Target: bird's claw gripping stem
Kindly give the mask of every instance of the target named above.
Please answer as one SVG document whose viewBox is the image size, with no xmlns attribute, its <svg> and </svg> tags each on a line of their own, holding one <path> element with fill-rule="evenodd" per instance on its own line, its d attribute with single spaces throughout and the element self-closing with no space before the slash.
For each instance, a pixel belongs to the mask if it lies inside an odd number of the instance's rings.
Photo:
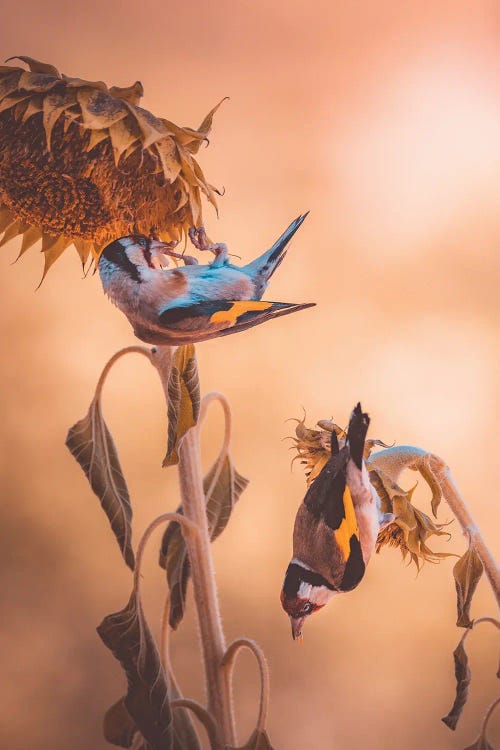
<svg viewBox="0 0 500 750">
<path fill-rule="evenodd" d="M 186 265 L 198 265 L 198 260 L 194 256 L 186 255 L 183 253 L 178 253 L 173 250 L 179 244 L 179 240 L 173 240 L 175 241 L 167 242 L 163 243 L 165 249 L 164 254 L 168 256 L 178 260 L 182 260 Z"/>
<path fill-rule="evenodd" d="M 192 227 L 189 230 L 189 237 L 193 245 L 200 251 L 210 251 L 215 254 L 215 258 L 210 265 L 218 267 L 224 265 L 228 262 L 229 254 L 226 243 L 209 243 L 207 239 L 205 228 L 202 226 L 198 228 Z"/>
</svg>

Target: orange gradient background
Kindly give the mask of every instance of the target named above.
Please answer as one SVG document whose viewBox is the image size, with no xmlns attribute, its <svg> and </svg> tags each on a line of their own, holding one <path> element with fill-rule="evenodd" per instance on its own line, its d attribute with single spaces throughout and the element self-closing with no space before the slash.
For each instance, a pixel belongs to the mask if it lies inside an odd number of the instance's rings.
<svg viewBox="0 0 500 750">
<path fill-rule="evenodd" d="M 213 550 L 227 640 L 243 634 L 259 641 L 268 656 L 272 681 L 269 732 L 276 750 L 311 748 L 389 750 L 393 748 L 455 750 L 473 743 L 484 710 L 497 694 L 495 634 L 482 625 L 468 640 L 473 676 L 470 700 L 454 735 L 440 721 L 454 698 L 452 651 L 458 641 L 451 557 L 438 566 L 426 565 L 419 576 L 401 564 L 399 552 L 389 549 L 374 558 L 359 589 L 334 601 L 306 625 L 304 645 L 294 644 L 278 596 L 290 554 L 293 519 L 306 487 L 299 465 L 291 473 L 287 418 L 307 412 L 308 423 L 332 416 L 343 425 L 358 398 L 372 416 L 371 436 L 427 448 L 446 458 L 490 545 L 499 554 L 498 431 L 498 338 L 500 214 L 500 90 L 499 9 L 495 2 L 303 2 L 130 2 L 42 3 L 8 0 L 2 9 L 0 35 L 3 58 L 22 53 L 55 64 L 63 73 L 120 85 L 143 81 L 146 107 L 181 124 L 196 126 L 219 98 L 231 96 L 217 114 L 210 145 L 199 157 L 209 181 L 226 188 L 218 218 L 208 205 L 204 211 L 207 230 L 247 261 L 265 249 L 299 212 L 311 211 L 266 297 L 275 301 L 317 301 L 318 307 L 197 348 L 203 391 L 223 390 L 233 406 L 235 465 L 252 481 Z M 127 603 L 131 582 L 105 518 L 82 473 L 63 444 L 68 427 L 85 414 L 102 366 L 116 349 L 135 342 L 127 320 L 104 298 L 98 277 L 82 278 L 75 251 L 67 251 L 35 294 L 43 263 L 35 249 L 11 268 L 19 246 L 13 243 L 1 250 L 2 403 L 1 593 L 2 746 L 11 750 L 85 750 L 103 748 L 101 716 L 125 689 L 123 674 L 94 631 L 103 616 Z M 152 517 L 177 506 L 177 472 L 160 468 L 166 441 L 166 418 L 160 385 L 146 360 L 131 357 L 117 365 L 106 386 L 103 409 L 118 446 L 133 501 L 135 541 Z M 179 680 L 189 696 L 204 699 L 191 598 L 188 617 L 172 641 Z M 236 676 L 236 699 L 241 741 L 251 732 L 258 705 L 258 675 L 250 656 L 243 655 Z M 158 536 L 149 549 L 144 581 L 147 612 L 155 629 L 163 603 L 164 577 L 156 565 Z M 222 428 L 220 414 L 213 414 L 203 436 L 207 466 L 214 457 Z M 494 602 L 484 580 L 473 603 L 473 614 L 494 614 Z M 465 543 L 455 522 L 452 542 L 436 541 L 434 548 L 462 552 Z M 429 513 L 429 497 L 420 481 L 416 503 Z M 500 718 L 491 721 L 490 742 L 500 741 Z M 439 520 L 452 518 L 444 506 Z"/>
</svg>

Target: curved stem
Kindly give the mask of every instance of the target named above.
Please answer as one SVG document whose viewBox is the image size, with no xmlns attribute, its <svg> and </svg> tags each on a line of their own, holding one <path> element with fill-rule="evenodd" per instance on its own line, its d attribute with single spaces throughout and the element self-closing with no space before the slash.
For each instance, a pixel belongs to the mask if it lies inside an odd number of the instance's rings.
<svg viewBox="0 0 500 750">
<path fill-rule="evenodd" d="M 471 542 L 476 550 L 483 564 L 485 571 L 499 608 L 500 608 L 500 570 L 493 555 L 487 546 L 485 540 L 456 484 L 447 465 L 439 457 L 430 454 L 430 463 L 434 471 L 435 476 L 441 487 L 443 496 L 465 533 L 470 534 Z"/>
<path fill-rule="evenodd" d="M 232 680 L 232 675 L 235 658 L 240 650 L 246 648 L 252 652 L 257 660 L 259 668 L 261 680 L 261 687 L 259 711 L 256 730 L 263 731 L 266 724 L 269 704 L 270 688 L 270 678 L 268 665 L 263 652 L 259 645 L 251 639 L 244 638 L 240 638 L 233 641 L 227 649 L 221 662 L 221 666 L 227 670 L 229 680 Z"/>
<path fill-rule="evenodd" d="M 203 725 L 206 730 L 211 746 L 211 750 L 218 750 L 221 746 L 217 738 L 217 726 L 213 717 L 203 706 L 196 701 L 184 698 L 172 700 L 170 706 L 172 709 L 181 708 L 187 709 L 193 712 L 194 714 Z"/>
<path fill-rule="evenodd" d="M 220 452 L 221 456 L 223 453 L 228 451 L 230 445 L 232 432 L 232 416 L 229 403 L 225 396 L 221 393 L 216 391 L 212 391 L 205 395 L 201 402 L 199 419 L 197 425 L 198 432 L 200 431 L 207 414 L 210 404 L 216 401 L 221 405 L 224 413 L 225 422 L 223 444 Z"/>
<path fill-rule="evenodd" d="M 495 709 L 500 703 L 500 696 L 490 705 L 484 718 L 480 736 L 486 739 L 486 732 L 487 726 L 492 715 Z"/>
<path fill-rule="evenodd" d="M 152 354 L 150 349 L 140 346 L 130 346 L 122 349 L 115 353 L 107 362 L 102 371 L 97 384 L 95 392 L 95 397 L 96 399 L 100 398 L 104 383 L 112 367 L 116 362 L 119 359 L 129 353 L 137 353 L 147 357 L 151 363 L 152 359 Z"/>
<path fill-rule="evenodd" d="M 170 591 L 167 585 L 167 592 L 165 598 L 161 621 L 160 640 L 160 657 L 163 668 L 167 672 L 172 676 L 172 681 L 177 690 L 179 688 L 173 672 L 170 656 L 169 645 L 170 627 L 169 622 L 170 600 Z"/>
<path fill-rule="evenodd" d="M 219 402 L 223 409 L 224 415 L 224 432 L 223 443 L 216 461 L 216 466 L 211 483 L 205 493 L 206 498 L 210 497 L 219 479 L 226 458 L 229 454 L 232 432 L 232 415 L 229 403 L 223 394 L 214 391 L 207 394 L 203 397 L 200 407 L 200 414 L 196 429 L 200 433 L 210 405 L 215 401 Z"/>
<path fill-rule="evenodd" d="M 187 544 L 188 539 L 192 536 L 196 537 L 199 536 L 199 530 L 195 522 L 187 518 L 182 514 L 170 512 L 161 515 L 155 519 L 148 525 L 139 542 L 136 554 L 136 564 L 134 572 L 134 589 L 137 593 L 139 590 L 142 561 L 143 556 L 146 545 L 151 535 L 162 523 L 169 522 L 176 522 L 180 524 Z"/>
</svg>

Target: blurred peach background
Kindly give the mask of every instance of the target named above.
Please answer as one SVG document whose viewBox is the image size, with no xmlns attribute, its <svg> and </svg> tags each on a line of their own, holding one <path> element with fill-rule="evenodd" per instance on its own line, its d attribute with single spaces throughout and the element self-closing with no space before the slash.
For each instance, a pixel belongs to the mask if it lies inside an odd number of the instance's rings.
<svg viewBox="0 0 500 750">
<path fill-rule="evenodd" d="M 197 348 L 203 390 L 223 390 L 234 408 L 234 463 L 251 481 L 214 553 L 227 638 L 245 634 L 263 645 L 273 674 L 269 732 L 277 750 L 330 749 L 462 748 L 474 741 L 483 711 L 497 693 L 495 634 L 479 627 L 469 641 L 473 679 L 470 699 L 455 735 L 440 722 L 454 696 L 452 651 L 458 641 L 451 559 L 420 572 L 402 566 L 398 551 L 387 549 L 370 564 L 363 584 L 353 593 L 338 599 L 307 625 L 302 648 L 291 641 L 288 619 L 280 609 L 279 592 L 290 554 L 293 519 L 306 487 L 300 467 L 291 472 L 287 418 L 306 411 L 309 423 L 332 416 L 343 425 L 358 398 L 372 416 L 371 436 L 429 448 L 446 458 L 492 548 L 499 554 L 498 437 L 498 250 L 500 242 L 500 98 L 499 7 L 495 2 L 308 2 L 222 1 L 210 3 L 132 2 L 5 2 L 0 33 L 3 58 L 22 53 L 56 64 L 64 73 L 124 86 L 140 78 L 146 90 L 145 106 L 183 125 L 196 126 L 220 97 L 232 97 L 217 114 L 210 146 L 199 157 L 209 180 L 226 188 L 218 219 L 208 205 L 204 216 L 209 233 L 247 260 L 267 248 L 295 215 L 311 210 L 268 294 L 269 300 L 317 301 L 317 308 Z M 124 677 L 94 631 L 103 616 L 124 606 L 132 584 L 106 520 L 79 467 L 63 445 L 67 429 L 86 412 L 101 367 L 116 349 L 135 342 L 127 320 L 104 298 L 97 276 L 82 280 L 76 253 L 68 251 L 35 294 L 43 264 L 36 249 L 11 268 L 18 249 L 14 242 L 1 251 L 3 361 L 0 386 L 3 394 L 1 535 L 2 539 L 2 745 L 10 750 L 85 750 L 106 747 L 100 731 L 103 712 L 124 690 Z M 166 438 L 166 419 L 160 386 L 145 360 L 131 357 L 117 365 L 106 387 L 104 411 L 117 442 L 133 499 L 135 540 L 152 517 L 177 505 L 176 471 L 160 469 Z M 178 676 L 188 695 L 203 699 L 191 600 L 188 619 L 172 639 Z M 249 656 L 242 657 L 236 682 L 241 741 L 250 733 L 257 710 L 257 672 Z M 156 565 L 158 537 L 150 548 L 145 580 L 147 610 L 155 626 L 161 609 L 165 578 Z M 214 457 L 222 422 L 216 413 L 205 431 L 206 462 Z M 493 598 L 483 580 L 472 608 L 475 614 L 494 614 Z M 465 545 L 455 523 L 453 541 L 434 548 L 461 551 Z M 500 740 L 500 718 L 492 720 L 489 741 Z M 421 508 L 429 508 L 422 481 L 417 491 Z M 442 507 L 441 521 L 452 516 Z"/>
</svg>

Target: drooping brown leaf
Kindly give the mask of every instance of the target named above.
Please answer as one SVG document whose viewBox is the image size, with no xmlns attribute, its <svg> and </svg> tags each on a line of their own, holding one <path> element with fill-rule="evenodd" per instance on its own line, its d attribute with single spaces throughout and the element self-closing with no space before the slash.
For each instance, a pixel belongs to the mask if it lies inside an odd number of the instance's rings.
<svg viewBox="0 0 500 750">
<path fill-rule="evenodd" d="M 104 510 L 107 515 L 125 561 L 132 570 L 135 564 L 132 542 L 132 508 L 128 490 L 113 439 L 104 420 L 99 397 L 95 397 L 92 402 L 87 415 L 69 430 L 65 444 L 82 468 L 94 492 L 99 499 Z"/>
<path fill-rule="evenodd" d="M 468 632 L 466 632 L 453 652 L 456 682 L 456 696 L 452 707 L 447 715 L 441 719 L 450 729 L 455 730 L 457 724 L 467 700 L 471 678 L 471 673 L 466 652 L 464 646 L 464 640 Z"/>
<path fill-rule="evenodd" d="M 231 748 L 228 750 L 273 750 L 273 748 L 266 732 L 264 731 L 255 730 L 248 741 L 245 745 L 238 748 Z"/>
<path fill-rule="evenodd" d="M 482 732 L 472 745 L 468 746 L 465 750 L 496 750 L 488 741 L 485 735 Z"/>
<path fill-rule="evenodd" d="M 163 462 L 164 467 L 176 465 L 179 460 L 177 449 L 179 442 L 188 429 L 195 425 L 198 419 L 200 404 L 200 388 L 195 350 L 192 344 L 177 347 L 175 352 L 169 377 L 168 384 L 168 440 L 167 453 Z"/>
<path fill-rule="evenodd" d="M 125 705 L 125 698 L 123 697 L 109 708 L 104 717 L 103 724 L 103 731 L 104 737 L 109 743 L 126 748 L 130 748 L 135 736 L 139 731 L 135 722 L 130 715 Z"/>
<path fill-rule="evenodd" d="M 208 472 L 203 481 L 206 503 L 207 519 L 211 541 L 215 540 L 225 529 L 234 506 L 250 482 L 236 470 L 228 453 L 224 451 Z M 187 549 L 178 523 L 171 522 L 165 531 L 162 541 L 159 563 L 167 571 L 167 579 L 170 590 L 170 607 L 169 622 L 173 630 L 177 628 L 184 616 L 187 587 L 190 575 L 190 569 Z M 176 511 L 182 513 L 182 506 Z"/>
<path fill-rule="evenodd" d="M 109 743 L 126 748 L 131 748 L 135 740 L 136 745 L 147 750 L 144 739 L 139 730 L 136 723 L 129 714 L 125 704 L 124 696 L 109 708 L 105 715 L 103 725 L 104 737 Z M 173 718 L 172 725 L 173 741 L 172 750 L 200 750 L 200 743 L 189 712 L 182 708 L 178 708 L 172 712 Z M 179 697 L 174 687 L 172 685 L 169 690 L 171 702 Z"/>
<path fill-rule="evenodd" d="M 455 565 L 453 569 L 457 596 L 457 626 L 467 628 L 471 627 L 472 623 L 470 616 L 470 609 L 473 596 L 483 572 L 483 564 L 471 540 L 470 539 L 468 549 Z"/>
<path fill-rule="evenodd" d="M 123 610 L 107 616 L 98 627 L 97 631 L 102 640 L 121 664 L 127 676 L 128 687 L 127 694 L 123 700 L 123 706 L 152 750 L 173 750 L 172 714 L 169 701 L 168 686 L 161 664 L 157 648 L 146 621 L 138 595 L 134 591 L 127 605 Z M 107 727 L 108 733 L 112 729 L 110 736 L 127 741 L 131 739 L 132 723 L 125 723 L 126 731 L 117 730 L 116 723 L 108 719 Z M 122 708 L 116 708 L 112 718 L 115 722 L 118 714 L 118 727 L 125 719 Z"/>
<path fill-rule="evenodd" d="M 249 484 L 249 480 L 241 475 L 235 468 L 230 455 L 226 453 L 222 458 L 215 462 L 205 477 L 203 482 L 207 505 L 206 509 L 211 541 L 216 540 L 226 527 L 234 507 L 243 492 Z"/>
</svg>

